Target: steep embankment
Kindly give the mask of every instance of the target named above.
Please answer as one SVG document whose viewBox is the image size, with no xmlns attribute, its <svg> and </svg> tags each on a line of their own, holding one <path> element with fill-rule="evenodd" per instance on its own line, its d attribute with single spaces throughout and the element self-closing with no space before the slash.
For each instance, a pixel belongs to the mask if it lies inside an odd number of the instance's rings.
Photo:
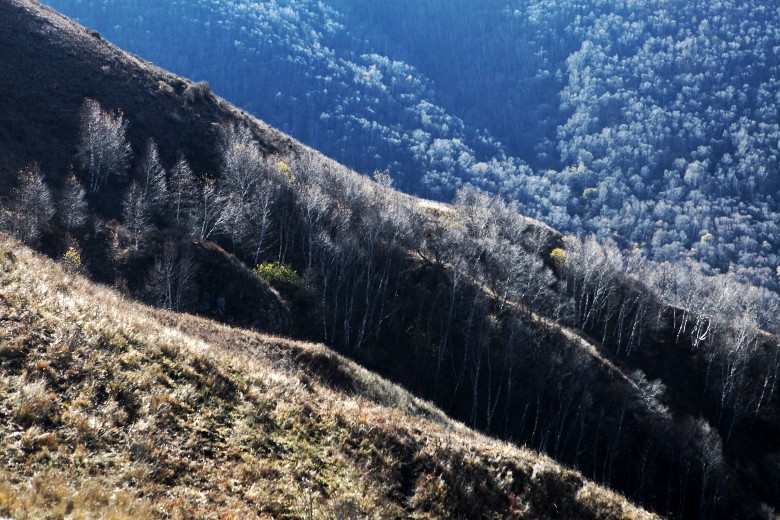
<svg viewBox="0 0 780 520">
<path fill-rule="evenodd" d="M 112 291 L 97 287 L 4 237 L 0 239 L 0 387 L 0 446 L 5 456 L 0 471 L 0 516 L 27 517 L 43 514 L 112 514 L 116 517 L 200 517 L 249 518 L 263 515 L 312 517 L 353 514 L 375 517 L 496 517 L 637 518 L 650 516 L 548 459 L 480 436 L 445 417 L 441 412 L 321 346 L 292 342 L 231 328 L 194 317 L 156 311 L 127 301 Z"/>
<path fill-rule="evenodd" d="M 134 150 L 141 150 L 145 140 L 151 137 L 158 143 L 166 159 L 173 160 L 177 152 L 182 152 L 203 171 L 216 172 L 218 165 L 215 149 L 219 124 L 230 122 L 247 122 L 266 152 L 287 154 L 302 147 L 289 137 L 235 108 L 211 93 L 207 85 L 193 83 L 167 72 L 140 58 L 122 51 L 102 39 L 98 33 L 87 30 L 51 9 L 29 0 L 11 0 L 0 3 L 0 60 L 4 72 L 0 80 L 0 147 L 4 157 L 0 169 L 4 178 L 33 161 L 38 161 L 46 173 L 63 172 L 76 153 L 80 108 L 86 96 L 134 116 L 128 131 Z"/>
</svg>

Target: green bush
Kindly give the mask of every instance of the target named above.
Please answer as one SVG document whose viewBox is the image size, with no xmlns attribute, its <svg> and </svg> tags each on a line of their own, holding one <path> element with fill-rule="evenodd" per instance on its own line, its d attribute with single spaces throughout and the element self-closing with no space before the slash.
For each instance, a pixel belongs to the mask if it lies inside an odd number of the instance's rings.
<svg viewBox="0 0 780 520">
<path fill-rule="evenodd" d="M 254 273 L 278 290 L 290 292 L 296 290 L 301 284 L 301 277 L 288 265 L 277 262 L 272 263 L 265 263 L 259 264 L 254 268 Z"/>
</svg>

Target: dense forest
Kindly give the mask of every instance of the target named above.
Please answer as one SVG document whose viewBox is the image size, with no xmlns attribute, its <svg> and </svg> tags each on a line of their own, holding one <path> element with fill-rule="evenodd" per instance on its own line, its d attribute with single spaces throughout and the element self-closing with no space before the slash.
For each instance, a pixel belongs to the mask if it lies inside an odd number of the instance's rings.
<svg viewBox="0 0 780 520">
<path fill-rule="evenodd" d="M 778 59 L 780 12 L 769 0 L 702 2 L 601 1 L 559 2 L 494 0 L 477 3 L 458 1 L 389 1 L 311 0 L 188 2 L 166 1 L 53 0 L 47 2 L 126 48 L 175 71 L 209 83 L 230 100 L 360 172 L 388 171 L 401 190 L 447 201 L 465 184 L 510 198 L 524 212 L 568 233 L 594 233 L 658 261 L 689 259 L 703 262 L 707 272 L 737 272 L 743 279 L 776 289 L 779 237 L 777 225 Z"/>
</svg>

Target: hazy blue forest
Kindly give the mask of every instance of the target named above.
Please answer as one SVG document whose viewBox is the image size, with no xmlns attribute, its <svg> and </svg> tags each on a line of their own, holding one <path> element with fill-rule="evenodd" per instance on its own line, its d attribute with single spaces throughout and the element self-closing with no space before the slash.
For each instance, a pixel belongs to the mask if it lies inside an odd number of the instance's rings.
<svg viewBox="0 0 780 520">
<path fill-rule="evenodd" d="M 689 259 L 704 261 L 708 271 L 733 271 L 755 283 L 777 289 L 780 238 L 778 196 L 780 8 L 774 0 L 664 1 L 653 0 L 605 1 L 486 0 L 477 3 L 460 0 L 280 0 L 261 2 L 217 0 L 47 0 L 50 5 L 98 31 L 109 40 L 177 73 L 208 82 L 215 92 L 301 140 L 359 171 L 388 170 L 399 189 L 446 201 L 465 183 L 507 197 L 524 213 L 538 217 L 564 232 L 612 237 L 620 244 L 658 261 Z"/>
</svg>

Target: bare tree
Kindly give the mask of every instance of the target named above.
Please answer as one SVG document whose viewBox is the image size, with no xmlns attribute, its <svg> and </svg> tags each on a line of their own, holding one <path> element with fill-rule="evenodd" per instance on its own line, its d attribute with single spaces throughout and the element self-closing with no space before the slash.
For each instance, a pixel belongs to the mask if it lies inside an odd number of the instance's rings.
<svg viewBox="0 0 780 520">
<path fill-rule="evenodd" d="M 86 221 L 87 210 L 88 206 L 85 196 L 85 191 L 82 185 L 74 175 L 70 175 L 66 180 L 61 192 L 58 208 L 58 212 L 59 220 L 68 233 L 83 226 Z"/>
<path fill-rule="evenodd" d="M 185 229 L 189 228 L 192 224 L 193 214 L 195 207 L 195 200 L 198 195 L 193 173 L 185 157 L 182 154 L 172 169 L 169 184 L 171 210 L 174 222 L 179 227 Z"/>
<path fill-rule="evenodd" d="M 123 217 L 125 225 L 132 234 L 134 239 L 134 248 L 138 250 L 141 236 L 150 229 L 151 216 L 150 207 L 148 202 L 144 195 L 144 191 L 142 186 L 134 182 L 126 192 L 123 207 Z"/>
<path fill-rule="evenodd" d="M 268 247 L 268 240 L 271 229 L 274 206 L 280 190 L 274 179 L 262 179 L 250 200 L 249 210 L 245 215 L 244 222 L 245 232 L 244 243 L 250 250 L 253 255 L 253 263 L 258 264 L 260 256 Z"/>
<path fill-rule="evenodd" d="M 50 190 L 43 181 L 43 176 L 36 162 L 18 172 L 18 186 L 12 191 L 11 210 L 11 228 L 15 236 L 28 245 L 37 245 L 44 227 L 55 215 L 55 210 Z"/>
<path fill-rule="evenodd" d="M 157 145 L 152 138 L 148 139 L 144 153 L 140 161 L 138 172 L 138 180 L 143 191 L 143 195 L 149 207 L 152 214 L 159 213 L 163 210 L 167 199 L 166 186 L 166 172 L 161 163 L 159 156 L 159 151 Z"/>
<path fill-rule="evenodd" d="M 250 130 L 246 126 L 231 124 L 222 127 L 219 147 L 222 160 L 221 170 L 223 187 L 228 191 L 237 195 L 242 202 L 247 201 L 259 179 L 263 160 L 261 151 Z"/>
<path fill-rule="evenodd" d="M 316 185 L 310 185 L 302 188 L 298 201 L 300 213 L 304 224 L 305 248 L 305 255 L 307 268 L 311 267 L 314 257 L 314 248 L 320 225 L 325 218 L 328 211 L 330 202 L 323 192 Z"/>
<path fill-rule="evenodd" d="M 704 420 L 700 418 L 694 422 L 693 442 L 694 446 L 694 457 L 699 466 L 701 481 L 699 508 L 700 518 L 707 518 L 711 517 L 710 509 L 718 500 L 723 480 L 720 474 L 724 465 L 724 459 L 722 442 L 717 430 Z"/>
<path fill-rule="evenodd" d="M 209 239 L 216 229 L 223 225 L 227 218 L 226 205 L 226 200 L 219 188 L 219 184 L 217 180 L 209 177 L 204 177 L 198 193 L 193 230 L 195 236 L 201 240 L 205 240 Z"/>
<path fill-rule="evenodd" d="M 194 284 L 195 265 L 189 252 L 185 247 L 172 241 L 167 241 L 163 246 L 162 250 L 157 257 L 149 277 L 147 285 L 147 291 L 156 304 L 171 310 L 182 310 L 185 303 L 192 295 Z"/>
<path fill-rule="evenodd" d="M 126 172 L 128 167 L 131 149 L 126 137 L 127 123 L 121 111 L 113 115 L 103 110 L 98 102 L 88 98 L 83 103 L 80 115 L 81 122 L 79 150 L 78 156 L 82 167 L 86 172 L 88 177 L 88 189 L 90 193 L 97 193 L 110 175 L 123 176 Z"/>
</svg>

